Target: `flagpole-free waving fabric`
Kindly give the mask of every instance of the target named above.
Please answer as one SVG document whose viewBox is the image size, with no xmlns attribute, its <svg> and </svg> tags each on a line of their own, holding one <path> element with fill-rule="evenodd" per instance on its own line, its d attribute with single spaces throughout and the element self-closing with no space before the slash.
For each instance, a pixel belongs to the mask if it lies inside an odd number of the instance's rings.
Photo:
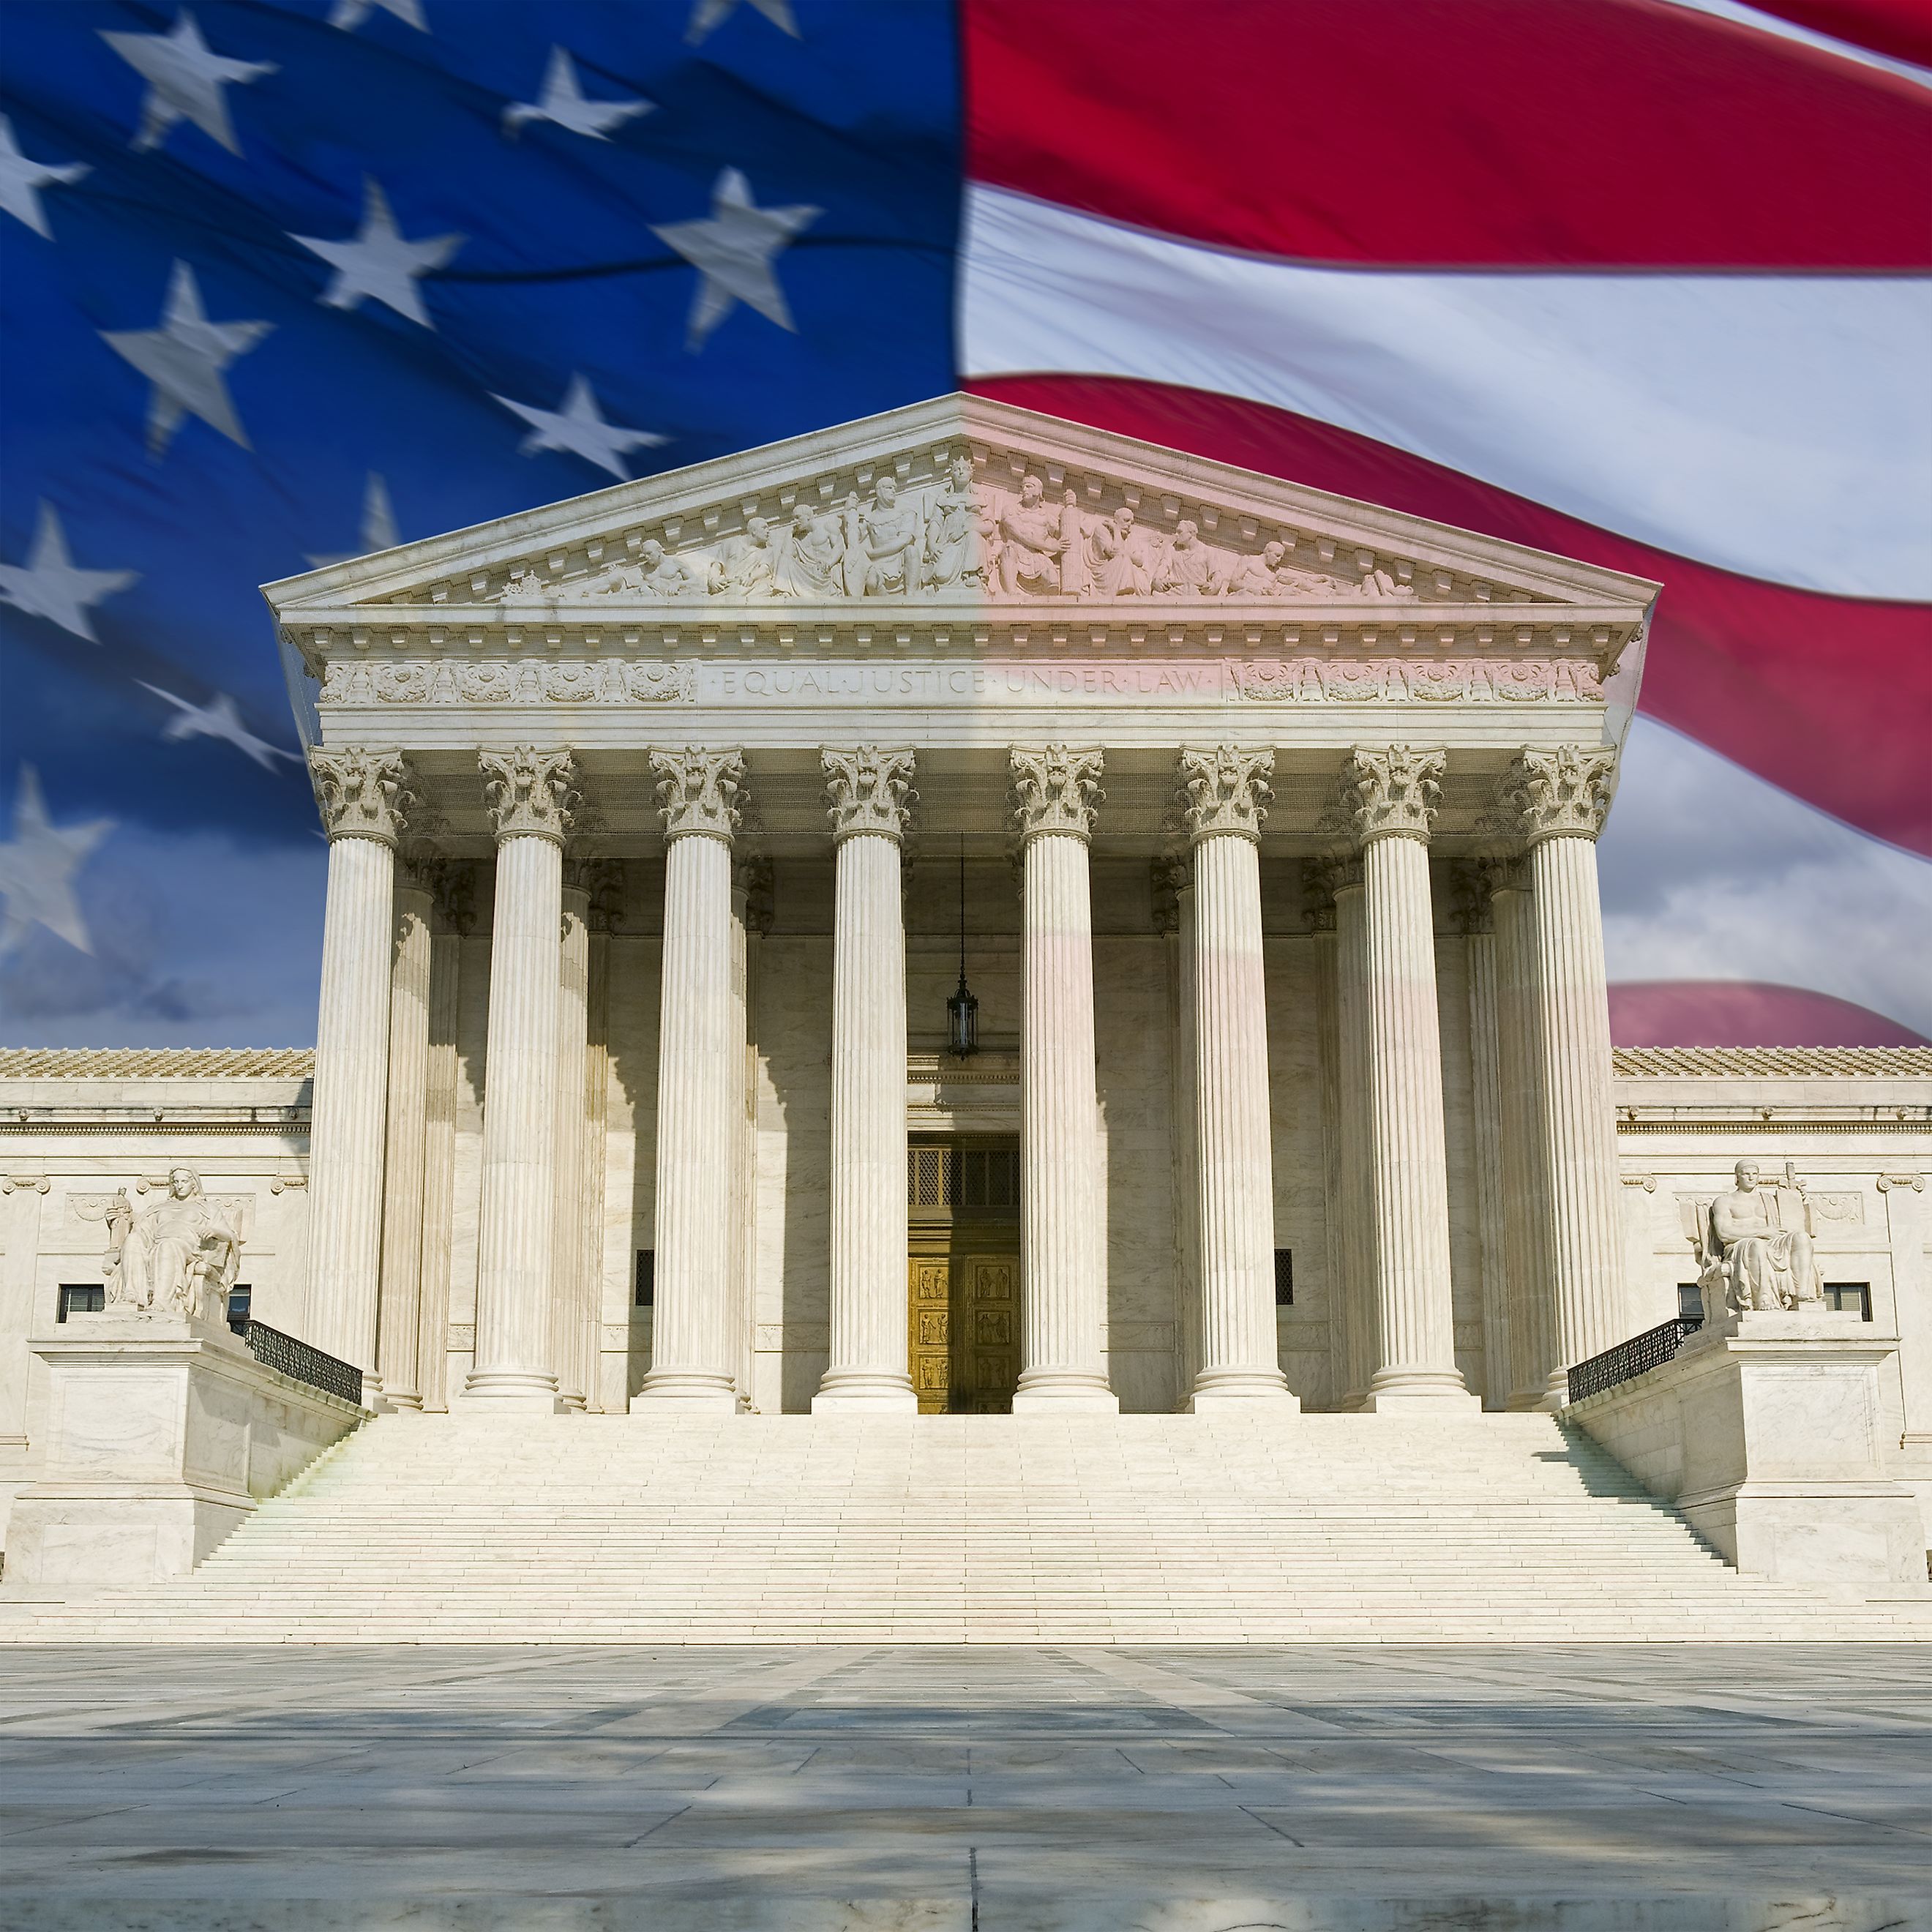
<svg viewBox="0 0 1932 1932">
<path fill-rule="evenodd" d="M 1603 867 L 1616 1026 L 1628 1040 L 1863 1043 L 1932 1036 L 1932 790 L 1921 766 L 1932 660 L 1932 83 L 1921 11 L 1892 0 L 4 0 L 0 83 L 0 1012 L 17 1043 L 294 1044 L 311 1036 L 323 854 L 288 721 L 290 693 L 254 586 L 320 560 L 476 521 L 962 386 L 1658 578 L 1665 584 Z"/>
</svg>

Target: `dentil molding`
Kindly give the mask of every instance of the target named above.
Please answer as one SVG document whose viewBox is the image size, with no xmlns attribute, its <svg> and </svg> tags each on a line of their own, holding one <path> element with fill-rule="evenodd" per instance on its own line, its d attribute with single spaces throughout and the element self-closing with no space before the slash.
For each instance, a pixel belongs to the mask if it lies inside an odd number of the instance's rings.
<svg viewBox="0 0 1932 1932">
<path fill-rule="evenodd" d="M 1008 754 L 1015 819 L 1022 841 L 1048 832 L 1072 834 L 1084 840 L 1090 836 L 1096 809 L 1106 796 L 1098 782 L 1102 771 L 1102 754 L 1098 749 L 1071 749 L 1062 744 L 1039 748 L 1012 748 Z"/>
<path fill-rule="evenodd" d="M 898 839 L 904 837 L 917 795 L 910 786 L 916 761 L 913 750 L 862 746 L 851 752 L 821 749 L 820 764 L 826 779 L 826 798 L 836 842 L 860 833 L 881 834 Z"/>
</svg>

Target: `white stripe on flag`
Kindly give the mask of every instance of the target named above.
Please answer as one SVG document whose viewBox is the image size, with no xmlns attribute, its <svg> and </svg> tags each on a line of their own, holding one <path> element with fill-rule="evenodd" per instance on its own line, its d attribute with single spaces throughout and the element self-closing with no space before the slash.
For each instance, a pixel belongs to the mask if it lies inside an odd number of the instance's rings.
<svg viewBox="0 0 1932 1932">
<path fill-rule="evenodd" d="M 1612 981 L 1708 980 L 1772 982 L 1821 992 L 1868 1008 L 1931 1037 L 1932 864 L 1858 832 L 1667 728 L 1640 717 L 1625 743 L 1617 796 L 1600 848 L 1607 963 Z"/>
<path fill-rule="evenodd" d="M 962 368 L 971 377 L 1028 371 L 1112 375 L 1184 386 L 1268 404 L 1366 435 L 1617 532 L 1712 565 L 1801 588 L 1854 596 L 1932 599 L 1932 278 L 1424 272 L 1316 269 L 1191 245 L 979 184 L 969 185 L 959 316 Z"/>
</svg>

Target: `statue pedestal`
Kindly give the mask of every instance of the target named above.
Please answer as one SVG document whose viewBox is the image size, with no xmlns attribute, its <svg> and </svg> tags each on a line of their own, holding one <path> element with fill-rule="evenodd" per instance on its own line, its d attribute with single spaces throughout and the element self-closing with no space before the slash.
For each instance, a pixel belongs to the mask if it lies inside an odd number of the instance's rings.
<svg viewBox="0 0 1932 1932">
<path fill-rule="evenodd" d="M 1898 1338 L 1852 1314 L 1820 1311 L 1726 1316 L 1688 1338 L 1673 1361 L 1568 1408 L 1563 1414 L 1614 1454 L 1654 1494 L 1671 1502 L 1736 1568 L 1783 1581 L 1822 1586 L 1927 1587 L 1923 1524 L 1911 1492 L 1886 1477 L 1880 1370 L 1895 1353 Z"/>
<path fill-rule="evenodd" d="M 29 1343 L 48 1370 L 45 1460 L 38 1478 L 19 1492 L 10 1521 L 4 1580 L 8 1594 L 46 1595 L 142 1584 L 187 1574 L 256 1506 L 365 1418 L 366 1411 L 262 1366 L 225 1324 L 200 1318 L 110 1310 L 70 1316 L 56 1333 Z"/>
</svg>

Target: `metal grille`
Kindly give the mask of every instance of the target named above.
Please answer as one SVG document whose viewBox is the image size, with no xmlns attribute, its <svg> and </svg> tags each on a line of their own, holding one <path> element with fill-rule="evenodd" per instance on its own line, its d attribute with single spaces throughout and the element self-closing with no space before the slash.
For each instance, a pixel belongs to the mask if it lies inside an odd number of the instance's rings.
<svg viewBox="0 0 1932 1932">
<path fill-rule="evenodd" d="M 358 1406 L 363 1402 L 362 1371 L 260 1322 L 250 1319 L 242 1336 L 256 1360 L 279 1372 Z"/>
<path fill-rule="evenodd" d="M 944 1145 L 917 1145 L 908 1149 L 908 1201 L 909 1206 L 926 1208 L 1014 1208 L 1020 1204 L 1020 1156 L 1017 1148 Z"/>
<path fill-rule="evenodd" d="M 1571 1367 L 1567 1372 L 1567 1400 L 1573 1403 L 1631 1379 L 1674 1359 L 1684 1338 L 1702 1327 L 1701 1318 L 1674 1318 Z"/>
</svg>

